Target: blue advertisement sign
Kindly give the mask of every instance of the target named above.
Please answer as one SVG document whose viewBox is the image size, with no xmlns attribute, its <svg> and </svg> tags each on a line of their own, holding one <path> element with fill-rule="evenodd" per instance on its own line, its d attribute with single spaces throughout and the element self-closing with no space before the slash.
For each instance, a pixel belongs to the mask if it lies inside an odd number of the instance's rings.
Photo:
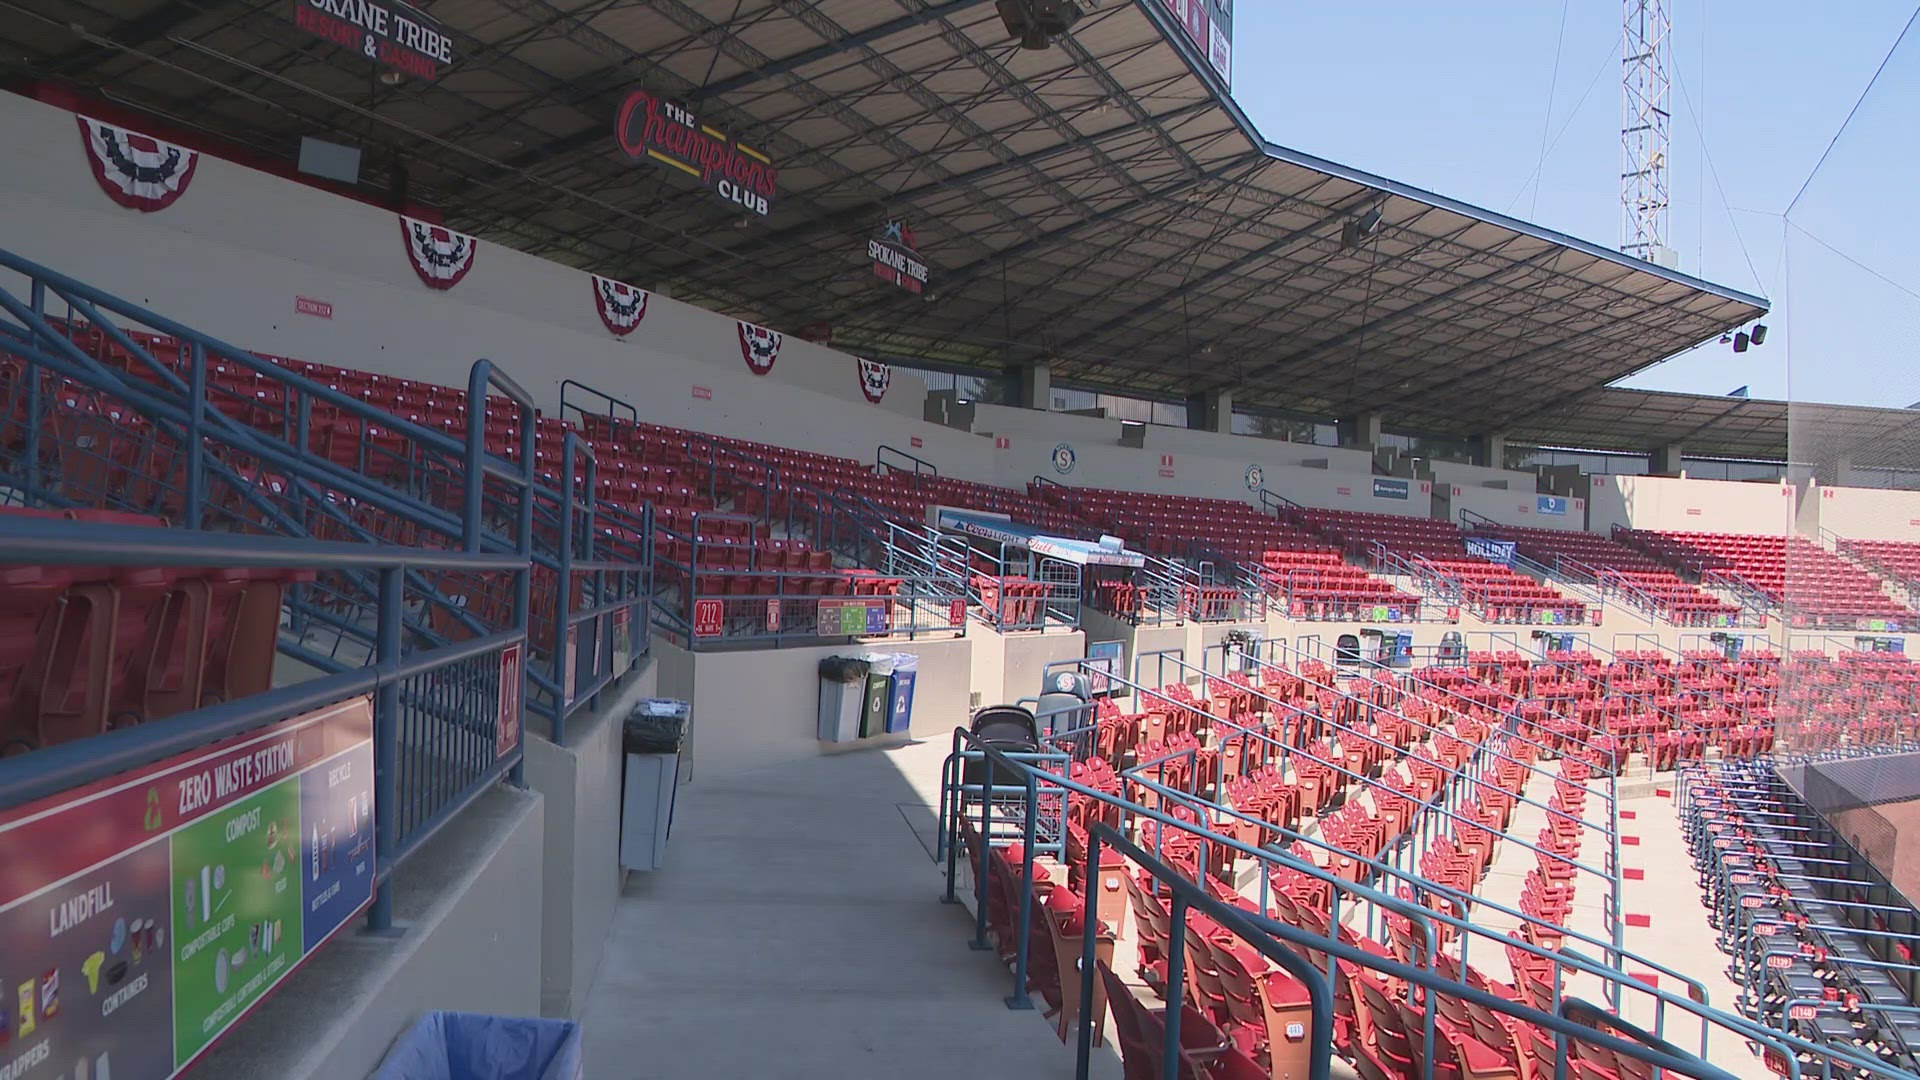
<svg viewBox="0 0 1920 1080">
<path fill-rule="evenodd" d="M 1396 479 L 1374 478 L 1373 483 L 1373 494 L 1375 498 L 1385 498 L 1401 500 L 1408 500 L 1410 485 L 1408 481 Z"/>
<path fill-rule="evenodd" d="M 1568 509 L 1568 500 L 1563 497 L 1540 495 L 1537 499 L 1537 512 L 1542 515 L 1553 516 L 1565 516 Z"/>
<path fill-rule="evenodd" d="M 373 888 L 374 857 L 373 787 L 374 759 L 372 743 L 365 743 L 300 776 L 301 852 L 304 936 L 305 949 L 313 950 L 363 905 Z"/>
<path fill-rule="evenodd" d="M 1476 536 L 1468 536 L 1465 541 L 1467 552 L 1471 555 L 1509 566 L 1516 552 L 1516 544 L 1511 541 L 1499 541 Z"/>
</svg>

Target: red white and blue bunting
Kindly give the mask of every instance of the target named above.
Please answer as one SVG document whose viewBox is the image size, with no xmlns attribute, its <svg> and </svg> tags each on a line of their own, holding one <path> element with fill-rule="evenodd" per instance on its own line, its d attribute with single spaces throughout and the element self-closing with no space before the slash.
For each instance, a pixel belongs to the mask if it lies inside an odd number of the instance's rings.
<svg viewBox="0 0 1920 1080">
<path fill-rule="evenodd" d="M 604 325 L 614 336 L 623 337 L 631 333 L 645 317 L 650 294 L 646 290 L 596 275 L 591 275 L 596 309 Z"/>
<path fill-rule="evenodd" d="M 423 283 L 434 289 L 447 290 L 460 282 L 472 267 L 478 243 L 474 237 L 449 230 L 444 227 L 401 215 L 400 223 L 410 262 Z"/>
<path fill-rule="evenodd" d="M 757 375 L 765 375 L 773 368 L 783 341 L 783 336 L 778 332 L 743 321 L 737 321 L 742 356 L 748 367 Z"/>
<path fill-rule="evenodd" d="M 880 404 L 890 386 L 891 368 L 889 364 L 856 357 L 862 393 L 870 403 Z"/>
<path fill-rule="evenodd" d="M 199 152 L 85 116 L 76 116 L 91 170 L 105 195 L 121 206 L 148 213 L 168 208 L 184 193 L 191 182 L 200 156 Z"/>
</svg>

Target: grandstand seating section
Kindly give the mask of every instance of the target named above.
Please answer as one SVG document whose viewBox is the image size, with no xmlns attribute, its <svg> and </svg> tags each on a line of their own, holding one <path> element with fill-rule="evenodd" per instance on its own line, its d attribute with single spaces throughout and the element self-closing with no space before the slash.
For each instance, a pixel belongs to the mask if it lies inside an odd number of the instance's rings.
<svg viewBox="0 0 1920 1080">
<path fill-rule="evenodd" d="M 313 572 L 233 568 L 195 569 L 130 565 L 107 567 L 0 566 L 0 755 L 50 746 L 262 691 L 270 686 L 283 591 L 291 583 L 314 580 Z M 0 507 L 0 517 L 32 516 L 108 523 L 132 528 L 165 526 L 163 520 L 116 512 L 86 510 L 42 511 Z"/>
<path fill-rule="evenodd" d="M 1712 625 L 1717 620 L 1739 615 L 1739 606 L 1710 595 L 1680 578 L 1671 568 L 1640 551 L 1592 533 L 1520 527 L 1487 523 L 1474 526 L 1474 534 L 1515 543 L 1519 555 L 1580 580 L 1591 578 L 1603 586 L 1619 583 L 1649 601 L 1650 613 L 1680 625 Z"/>
<path fill-rule="evenodd" d="M 1862 564 L 1874 573 L 1900 584 L 1920 583 L 1920 542 L 1905 541 L 1861 540 L 1843 538 L 1836 541 L 1839 553 Z"/>
<path fill-rule="evenodd" d="M 1670 532 L 1617 529 L 1615 538 L 1689 574 L 1702 575 L 1709 584 L 1719 575 L 1732 574 L 1766 596 L 1773 604 L 1786 606 L 1791 615 L 1811 624 L 1854 626 L 1870 620 L 1890 620 L 1909 626 L 1920 623 L 1920 615 L 1888 597 L 1880 580 L 1862 568 L 1806 538 L 1795 536 L 1732 534 L 1705 532 Z"/>
<path fill-rule="evenodd" d="M 1493 622 L 1538 622 L 1543 615 L 1562 623 L 1579 624 L 1587 620 L 1587 606 L 1505 566 L 1467 554 L 1464 533 L 1452 523 L 1436 519 L 1338 510 L 1294 509 L 1296 520 L 1338 544 L 1351 556 L 1365 559 L 1378 549 L 1456 584 L 1463 603 Z"/>
</svg>

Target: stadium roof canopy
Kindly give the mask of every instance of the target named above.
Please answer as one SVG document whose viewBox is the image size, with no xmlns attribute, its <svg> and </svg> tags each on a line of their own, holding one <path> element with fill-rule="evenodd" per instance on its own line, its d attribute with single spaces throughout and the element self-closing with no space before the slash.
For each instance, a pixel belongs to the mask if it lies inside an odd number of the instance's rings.
<svg viewBox="0 0 1920 1080">
<path fill-rule="evenodd" d="M 439 0 L 428 8 L 451 36 L 455 60 L 433 81 L 384 82 L 374 61 L 295 26 L 296 0 L 6 0 L 1 29 L 15 77 L 73 85 L 284 161 L 306 134 L 362 145 L 376 191 L 396 163 L 404 166 L 410 198 L 440 207 L 452 227 L 791 331 L 826 324 L 837 346 L 870 355 L 989 367 L 1049 362 L 1056 380 L 1153 397 L 1232 389 L 1236 402 L 1328 417 L 1375 410 L 1392 426 L 1446 434 L 1535 427 L 1600 387 L 1762 314 L 1767 302 L 1525 223 L 1263 141 L 1159 0 L 1105 0 L 1051 49 L 1024 51 L 1009 38 L 990 0 Z M 684 103 L 706 124 L 765 153 L 780 173 L 769 217 L 743 213 L 682 172 L 629 159 L 615 143 L 614 117 L 634 88 Z M 909 222 L 933 277 L 922 297 L 876 278 L 866 241 L 894 219 Z M 1381 225 L 1370 237 L 1342 237 L 1375 210 Z"/>
<path fill-rule="evenodd" d="M 1690 455 L 1828 464 L 1844 459 L 1854 466 L 1911 469 L 1920 461 L 1920 410 L 1696 395 L 1604 387 L 1558 407 L 1518 421 L 1508 432 L 1510 442 L 1638 451 L 1678 444 Z"/>
</svg>

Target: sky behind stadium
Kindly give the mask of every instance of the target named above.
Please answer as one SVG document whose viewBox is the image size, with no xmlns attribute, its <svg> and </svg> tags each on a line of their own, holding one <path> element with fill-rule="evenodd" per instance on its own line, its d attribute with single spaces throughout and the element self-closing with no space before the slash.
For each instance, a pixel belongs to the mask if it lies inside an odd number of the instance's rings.
<svg viewBox="0 0 1920 1080">
<path fill-rule="evenodd" d="M 1914 117 L 1920 116 L 1920 32 L 1912 0 L 1858 0 L 1814 7 L 1788 0 L 1672 0 L 1674 80 L 1671 235 L 1684 271 L 1773 300 L 1768 344 L 1738 356 L 1715 342 L 1630 379 L 1632 387 L 1722 395 L 1748 385 L 1753 396 L 1901 407 L 1920 401 L 1920 186 Z M 1243 0 L 1236 7 L 1234 96 L 1269 140 L 1615 247 L 1620 243 L 1621 3 L 1617 0 L 1468 0 L 1442 5 L 1398 0 L 1314 5 Z M 1861 104 L 1841 138 L 1827 149 L 1858 100 Z M 1860 96 L 1885 60 L 1871 94 Z"/>
</svg>

